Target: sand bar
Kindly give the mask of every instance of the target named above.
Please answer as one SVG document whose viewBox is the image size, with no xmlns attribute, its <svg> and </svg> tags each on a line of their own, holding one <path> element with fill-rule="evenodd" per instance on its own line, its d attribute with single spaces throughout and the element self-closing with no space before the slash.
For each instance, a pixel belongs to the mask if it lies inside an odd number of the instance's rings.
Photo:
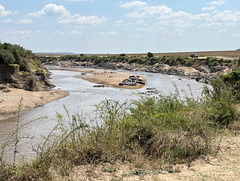
<svg viewBox="0 0 240 181">
<path fill-rule="evenodd" d="M 145 86 L 143 85 L 145 84 L 136 84 L 136 86 L 126 86 L 128 85 L 119 86 L 119 82 L 120 84 L 123 80 L 128 78 L 133 75 L 136 76 L 136 74 L 132 74 L 120 72 L 107 71 L 101 70 L 94 70 L 78 69 L 60 68 L 55 68 L 51 70 L 63 70 L 79 72 L 84 73 L 88 73 L 91 75 L 81 75 L 77 76 L 77 77 L 88 81 L 94 83 L 99 84 L 103 84 L 104 86 L 111 87 L 129 89 L 139 89 Z M 139 77 L 144 81 L 142 82 L 146 82 L 146 78 L 142 77 Z"/>
</svg>

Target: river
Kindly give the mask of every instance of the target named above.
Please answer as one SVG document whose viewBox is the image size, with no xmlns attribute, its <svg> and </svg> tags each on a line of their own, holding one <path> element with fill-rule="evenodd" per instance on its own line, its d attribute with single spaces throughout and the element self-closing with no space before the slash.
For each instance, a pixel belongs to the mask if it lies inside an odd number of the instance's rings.
<svg viewBox="0 0 240 181">
<path fill-rule="evenodd" d="M 52 74 L 51 77 L 51 81 L 56 85 L 55 89 L 59 89 L 69 91 L 69 96 L 44 105 L 44 106 L 33 109 L 28 112 L 21 115 L 20 118 L 21 125 L 37 118 L 44 117 L 29 124 L 20 130 L 20 136 L 33 136 L 33 139 L 23 139 L 18 146 L 18 159 L 24 157 L 28 160 L 36 154 L 32 150 L 32 146 L 36 145 L 42 140 L 42 136 L 46 136 L 53 129 L 56 124 L 56 113 L 59 113 L 66 117 L 66 113 L 64 106 L 66 107 L 70 115 L 80 113 L 86 120 L 95 119 L 96 115 L 94 113 L 95 108 L 94 105 L 99 103 L 105 99 L 118 100 L 122 102 L 129 100 L 138 99 L 139 95 L 136 93 L 146 92 L 147 88 L 156 88 L 161 94 L 166 95 L 175 92 L 175 84 L 178 89 L 182 97 L 191 96 L 189 86 L 190 85 L 192 94 L 196 98 L 201 94 L 204 84 L 196 82 L 195 80 L 174 76 L 155 73 L 120 71 L 139 75 L 147 78 L 147 82 L 144 88 L 136 90 L 134 89 L 123 89 L 107 87 L 93 87 L 94 84 L 84 80 L 74 77 L 81 74 L 80 72 L 57 70 L 51 70 Z M 9 120 L 0 121 L 0 146 L 4 143 L 6 137 L 10 131 L 15 130 L 16 126 L 16 122 L 13 118 Z M 13 159 L 13 148 L 7 148 L 4 153 L 4 159 L 10 163 Z"/>
</svg>

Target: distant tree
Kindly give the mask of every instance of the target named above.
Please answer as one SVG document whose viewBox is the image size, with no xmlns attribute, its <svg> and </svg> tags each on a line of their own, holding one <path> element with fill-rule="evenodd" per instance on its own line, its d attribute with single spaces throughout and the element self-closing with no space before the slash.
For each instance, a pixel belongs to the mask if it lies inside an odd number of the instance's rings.
<svg viewBox="0 0 240 181">
<path fill-rule="evenodd" d="M 153 57 L 153 53 L 149 52 L 147 54 L 148 59 L 149 58 Z"/>
<path fill-rule="evenodd" d="M 193 58 L 198 58 L 198 55 L 193 53 L 194 54 L 190 54 L 190 57 Z"/>
<path fill-rule="evenodd" d="M 123 56 L 127 55 L 123 53 L 118 56 Z"/>
</svg>

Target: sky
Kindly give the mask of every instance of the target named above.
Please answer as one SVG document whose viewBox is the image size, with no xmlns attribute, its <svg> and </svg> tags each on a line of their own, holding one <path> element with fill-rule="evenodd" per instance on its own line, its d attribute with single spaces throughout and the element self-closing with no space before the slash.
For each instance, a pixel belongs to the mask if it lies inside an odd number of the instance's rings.
<svg viewBox="0 0 240 181">
<path fill-rule="evenodd" d="M 136 0 L 132 1 L 128 0 L 25 0 L 0 0 L 0 41 L 20 45 L 35 52 L 61 52 L 84 53 L 119 53 L 174 52 L 197 51 L 235 50 L 240 48 L 240 0 Z"/>
</svg>

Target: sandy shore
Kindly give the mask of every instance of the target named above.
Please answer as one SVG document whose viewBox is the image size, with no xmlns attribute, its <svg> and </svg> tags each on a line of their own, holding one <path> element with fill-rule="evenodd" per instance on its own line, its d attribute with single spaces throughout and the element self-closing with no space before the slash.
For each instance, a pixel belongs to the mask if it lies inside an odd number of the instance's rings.
<svg viewBox="0 0 240 181">
<path fill-rule="evenodd" d="M 18 108 L 21 98 L 23 98 L 21 110 L 21 113 L 26 112 L 31 109 L 37 107 L 43 106 L 45 104 L 64 97 L 68 95 L 68 92 L 60 90 L 42 91 L 35 92 L 23 90 L 21 89 L 16 89 L 10 88 L 10 92 L 6 92 L 0 91 L 0 120 L 7 119 L 16 116 L 18 112 Z"/>
<path fill-rule="evenodd" d="M 59 68 L 57 69 L 52 69 L 55 70 L 63 70 L 80 72 L 85 73 L 89 73 L 92 75 L 81 75 L 77 76 L 77 77 L 88 81 L 94 83 L 98 84 L 102 84 L 105 86 L 118 88 L 131 89 L 139 89 L 145 86 L 143 85 L 145 84 L 138 84 L 135 86 L 126 86 L 128 85 L 119 86 L 119 82 L 120 83 L 125 79 L 130 78 L 128 77 L 132 75 L 136 76 L 136 74 L 132 74 L 120 72 L 107 71 L 97 70 L 76 69 L 63 68 Z M 146 82 L 146 78 L 142 77 L 139 77 L 145 82 Z"/>
</svg>

